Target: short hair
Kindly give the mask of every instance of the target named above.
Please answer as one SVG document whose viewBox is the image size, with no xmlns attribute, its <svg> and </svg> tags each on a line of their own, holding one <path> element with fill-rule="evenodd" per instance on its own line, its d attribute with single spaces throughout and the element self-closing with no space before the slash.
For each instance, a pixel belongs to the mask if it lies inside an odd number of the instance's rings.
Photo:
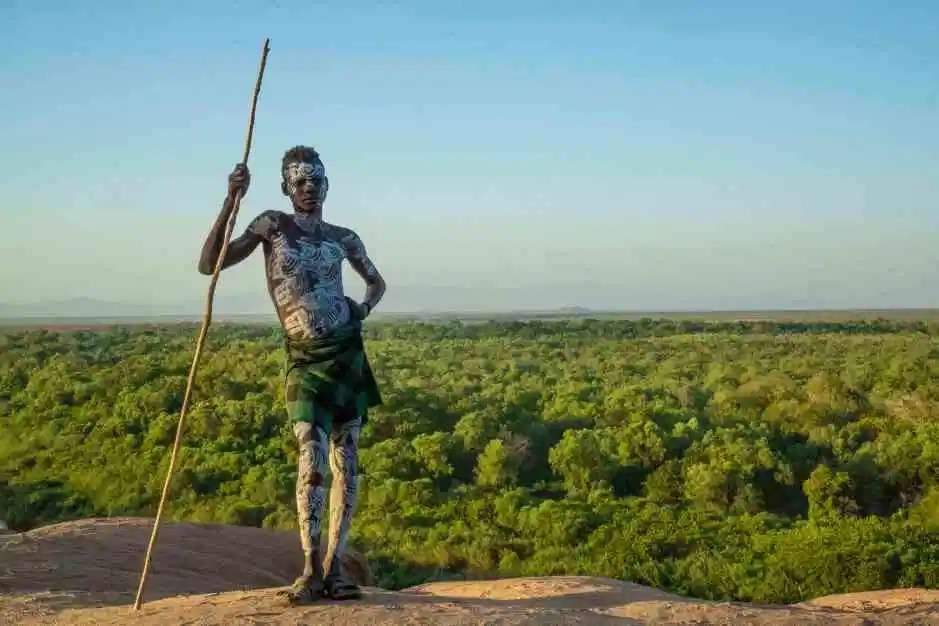
<svg viewBox="0 0 939 626">
<path fill-rule="evenodd" d="M 286 179 L 286 171 L 288 163 L 303 162 L 312 162 L 320 159 L 320 155 L 313 147 L 298 145 L 287 150 L 284 155 L 282 162 L 282 178 Z"/>
</svg>

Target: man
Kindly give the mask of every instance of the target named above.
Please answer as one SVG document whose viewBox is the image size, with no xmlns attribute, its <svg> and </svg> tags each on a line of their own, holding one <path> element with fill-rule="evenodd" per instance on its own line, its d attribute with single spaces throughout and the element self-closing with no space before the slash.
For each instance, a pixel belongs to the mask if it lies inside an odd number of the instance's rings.
<svg viewBox="0 0 939 626">
<path fill-rule="evenodd" d="M 305 563 L 303 573 L 284 594 L 289 603 L 309 602 L 322 595 L 336 599 L 359 598 L 360 588 L 340 575 L 340 565 L 355 508 L 357 493 L 357 440 L 370 408 L 381 403 L 379 391 L 368 362 L 362 341 L 361 324 L 383 297 L 386 285 L 355 231 L 323 221 L 323 208 L 329 184 L 320 155 L 312 148 L 298 145 L 285 153 L 282 163 L 282 192 L 291 200 L 294 212 L 265 211 L 256 217 L 242 235 L 230 241 L 223 263 L 223 269 L 245 260 L 260 244 L 263 250 L 268 290 L 286 337 L 286 406 L 299 446 L 299 470 L 295 492 Z M 228 193 L 220 214 L 204 244 L 198 268 L 201 274 L 211 275 L 219 257 L 226 226 L 237 193 L 243 197 L 250 184 L 250 173 L 242 163 L 230 174 Z M 344 295 L 340 265 L 345 258 L 368 285 L 362 304 Z M 333 477 L 330 501 L 329 543 L 325 563 L 319 550 L 323 518 L 327 456 Z"/>
</svg>

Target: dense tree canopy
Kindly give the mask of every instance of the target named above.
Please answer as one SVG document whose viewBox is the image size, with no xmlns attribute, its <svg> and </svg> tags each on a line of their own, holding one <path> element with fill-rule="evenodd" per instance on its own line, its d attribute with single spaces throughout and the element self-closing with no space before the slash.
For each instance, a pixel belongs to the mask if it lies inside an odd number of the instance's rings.
<svg viewBox="0 0 939 626">
<path fill-rule="evenodd" d="M 363 485 L 353 538 L 371 557 L 384 585 L 394 587 L 447 576 L 585 574 L 620 578 L 706 598 L 785 602 L 831 593 L 899 586 L 939 586 L 939 332 L 929 321 L 785 322 L 707 322 L 641 319 L 464 323 L 372 323 L 366 342 L 386 403 L 371 415 L 362 439 Z M 64 332 L 24 330 L 0 334 L 0 514 L 14 529 L 91 515 L 153 515 L 168 462 L 197 330 L 176 326 Z M 168 513 L 173 518 L 294 529 L 295 447 L 284 417 L 281 332 L 262 326 L 215 325 L 203 359 Z"/>
</svg>

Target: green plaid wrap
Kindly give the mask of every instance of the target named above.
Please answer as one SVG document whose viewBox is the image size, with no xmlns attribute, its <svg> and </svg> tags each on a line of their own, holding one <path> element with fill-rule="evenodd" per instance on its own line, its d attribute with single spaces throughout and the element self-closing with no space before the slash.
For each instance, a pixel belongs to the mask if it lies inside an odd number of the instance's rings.
<svg viewBox="0 0 939 626">
<path fill-rule="evenodd" d="M 342 423 L 360 417 L 366 423 L 368 409 L 381 404 L 382 400 L 377 384 L 367 358 L 363 341 L 361 321 L 354 319 L 347 324 L 336 329 L 327 337 L 309 340 L 286 340 L 286 380 L 285 391 L 287 412 L 290 420 L 313 423 L 329 434 L 334 423 Z"/>
</svg>

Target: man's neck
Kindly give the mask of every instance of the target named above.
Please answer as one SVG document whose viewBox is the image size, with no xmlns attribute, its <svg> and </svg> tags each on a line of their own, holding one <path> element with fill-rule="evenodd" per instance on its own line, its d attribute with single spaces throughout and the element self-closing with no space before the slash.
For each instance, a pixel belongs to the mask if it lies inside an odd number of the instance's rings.
<svg viewBox="0 0 939 626">
<path fill-rule="evenodd" d="M 321 211 L 308 212 L 306 211 L 300 211 L 295 209 L 293 216 L 296 223 L 302 228 L 312 230 L 322 222 Z"/>
</svg>

